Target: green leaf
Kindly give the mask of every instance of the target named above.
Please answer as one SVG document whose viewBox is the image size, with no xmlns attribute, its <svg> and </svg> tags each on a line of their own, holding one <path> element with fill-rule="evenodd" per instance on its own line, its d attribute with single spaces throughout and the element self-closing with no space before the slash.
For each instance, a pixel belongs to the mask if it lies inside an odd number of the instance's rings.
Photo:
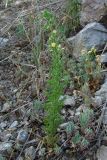
<svg viewBox="0 0 107 160">
<path fill-rule="evenodd" d="M 82 128 L 86 128 L 88 126 L 90 119 L 93 114 L 93 110 L 89 109 L 87 109 L 82 113 L 80 115 L 80 119 L 79 117 L 80 121 L 80 125 Z"/>
<path fill-rule="evenodd" d="M 33 105 L 34 109 L 38 111 L 43 108 L 43 106 L 42 102 L 38 100 L 34 100 Z"/>
<path fill-rule="evenodd" d="M 74 144 L 75 145 L 81 142 L 81 136 L 79 132 L 79 130 L 72 139 L 72 141 Z"/>
<path fill-rule="evenodd" d="M 67 126 L 66 127 L 66 131 L 68 134 L 73 132 L 75 128 L 75 124 L 73 122 L 69 122 Z"/>
</svg>

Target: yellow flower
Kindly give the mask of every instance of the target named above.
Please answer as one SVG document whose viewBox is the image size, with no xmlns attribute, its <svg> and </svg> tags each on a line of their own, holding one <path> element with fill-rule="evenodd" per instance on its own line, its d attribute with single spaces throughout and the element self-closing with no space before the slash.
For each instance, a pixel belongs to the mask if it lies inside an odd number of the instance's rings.
<svg viewBox="0 0 107 160">
<path fill-rule="evenodd" d="M 56 43 L 52 42 L 54 43 L 51 43 L 51 47 L 54 48 L 56 47 Z"/>
<path fill-rule="evenodd" d="M 53 30 L 53 33 L 56 34 L 58 32 L 55 30 Z"/>
</svg>

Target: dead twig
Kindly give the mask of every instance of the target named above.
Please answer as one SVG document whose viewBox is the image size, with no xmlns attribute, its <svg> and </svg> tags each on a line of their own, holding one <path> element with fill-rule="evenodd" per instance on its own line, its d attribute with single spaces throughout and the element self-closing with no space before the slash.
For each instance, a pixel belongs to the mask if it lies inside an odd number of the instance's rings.
<svg viewBox="0 0 107 160">
<path fill-rule="evenodd" d="M 3 116 L 0 120 L 0 122 L 2 118 L 2 121 L 6 118 L 11 114 L 22 108 L 27 106 L 28 105 L 32 105 L 34 103 L 29 102 L 19 107 L 8 113 Z"/>
</svg>

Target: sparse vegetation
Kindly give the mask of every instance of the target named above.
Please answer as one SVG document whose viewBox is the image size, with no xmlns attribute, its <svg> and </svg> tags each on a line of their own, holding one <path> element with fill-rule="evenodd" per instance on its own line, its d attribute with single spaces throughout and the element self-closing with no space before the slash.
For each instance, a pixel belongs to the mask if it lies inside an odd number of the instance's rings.
<svg viewBox="0 0 107 160">
<path fill-rule="evenodd" d="M 6 111 L 1 112 L 7 116 L 12 113 L 14 113 L 18 120 L 21 114 L 19 129 L 21 125 L 28 130 L 29 135 L 28 138 L 29 142 L 25 141 L 23 146 L 27 148 L 26 146 L 34 143 L 34 150 L 37 155 L 36 159 L 45 159 L 49 160 L 53 159 L 61 158 L 66 151 L 73 156 L 75 156 L 77 152 L 82 154 L 86 153 L 83 151 L 86 150 L 92 145 L 91 143 L 96 137 L 96 120 L 100 114 L 99 112 L 96 119 L 96 109 L 92 100 L 92 98 L 95 92 L 99 87 L 101 82 L 101 66 L 100 59 L 95 48 L 93 48 L 88 51 L 86 50 L 82 51 L 81 56 L 77 59 L 70 55 L 69 54 L 65 41 L 67 36 L 75 34 L 80 26 L 79 16 L 81 4 L 79 0 L 68 0 L 66 8 L 61 14 L 61 18 L 54 13 L 53 8 L 49 9 L 47 8 L 51 5 L 55 5 L 58 3 L 52 4 L 39 6 L 39 1 L 31 1 L 32 7 L 35 3 L 37 6 L 35 10 L 31 9 L 26 15 L 18 17 L 14 32 L 18 42 L 15 46 L 18 50 L 17 54 L 13 54 L 8 58 L 13 64 L 12 72 L 15 66 L 16 67 L 12 77 L 16 78 L 15 85 L 16 88 L 12 87 L 13 94 L 7 99 L 4 97 L 3 101 L 9 101 L 9 98 L 14 102 L 18 109 L 9 108 L 9 113 Z M 25 148 L 21 148 L 17 151 L 18 148 L 15 144 L 12 153 L 6 158 L 11 159 L 11 157 L 16 159 L 18 154 L 21 155 Z M 6 9 L 11 4 L 12 0 L 5 0 L 4 4 Z M 64 105 L 64 98 L 60 98 L 69 96 L 69 105 Z M 71 100 L 75 101 L 73 106 Z M 10 123 L 8 127 L 11 133 L 11 127 L 9 128 Z M 11 83 L 15 83 L 13 78 Z M 60 124 L 64 124 L 62 129 Z M 13 127 L 14 132 L 17 129 Z M 11 35 L 8 31 L 8 35 L 11 36 Z M 32 128 L 30 132 L 28 129 Z M 56 8 L 55 12 L 57 12 Z"/>
<path fill-rule="evenodd" d="M 84 93 L 87 94 L 86 92 L 90 90 L 92 92 L 96 90 L 100 81 L 101 77 L 101 73 L 100 75 L 101 69 L 101 65 L 100 60 L 99 60 L 97 55 L 96 54 L 96 49 L 93 48 L 89 51 L 82 51 L 79 61 L 74 60 L 72 59 L 69 61 L 68 62 L 69 74 L 70 72 L 71 77 L 74 77 L 71 80 L 73 85 L 77 87 L 75 88 L 82 88 L 83 91 L 84 89 Z M 70 69 L 72 66 L 72 70 Z"/>
<path fill-rule="evenodd" d="M 50 50 L 52 60 L 51 65 L 49 72 L 48 88 L 47 93 L 47 102 L 45 106 L 46 115 L 45 122 L 45 128 L 48 138 L 48 142 L 53 144 L 54 142 L 55 144 L 55 139 L 54 139 L 59 123 L 60 125 L 61 120 L 60 111 L 62 107 L 62 104 L 60 100 L 59 101 L 60 95 L 64 94 L 63 93 L 63 89 L 64 90 L 63 86 L 63 82 L 61 81 L 63 78 L 63 62 L 61 57 L 63 52 L 63 50 L 60 43 L 58 35 L 58 32 L 55 30 L 53 30 L 49 38 L 48 44 L 49 46 L 49 52 Z"/>
</svg>

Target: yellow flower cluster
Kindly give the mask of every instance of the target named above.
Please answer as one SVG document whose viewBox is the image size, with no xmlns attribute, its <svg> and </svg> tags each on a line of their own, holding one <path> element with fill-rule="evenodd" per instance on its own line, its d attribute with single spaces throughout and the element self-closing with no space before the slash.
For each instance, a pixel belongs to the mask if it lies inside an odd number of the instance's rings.
<svg viewBox="0 0 107 160">
<path fill-rule="evenodd" d="M 56 43 L 52 42 L 54 43 L 51 43 L 51 47 L 54 48 L 56 47 Z"/>
</svg>

